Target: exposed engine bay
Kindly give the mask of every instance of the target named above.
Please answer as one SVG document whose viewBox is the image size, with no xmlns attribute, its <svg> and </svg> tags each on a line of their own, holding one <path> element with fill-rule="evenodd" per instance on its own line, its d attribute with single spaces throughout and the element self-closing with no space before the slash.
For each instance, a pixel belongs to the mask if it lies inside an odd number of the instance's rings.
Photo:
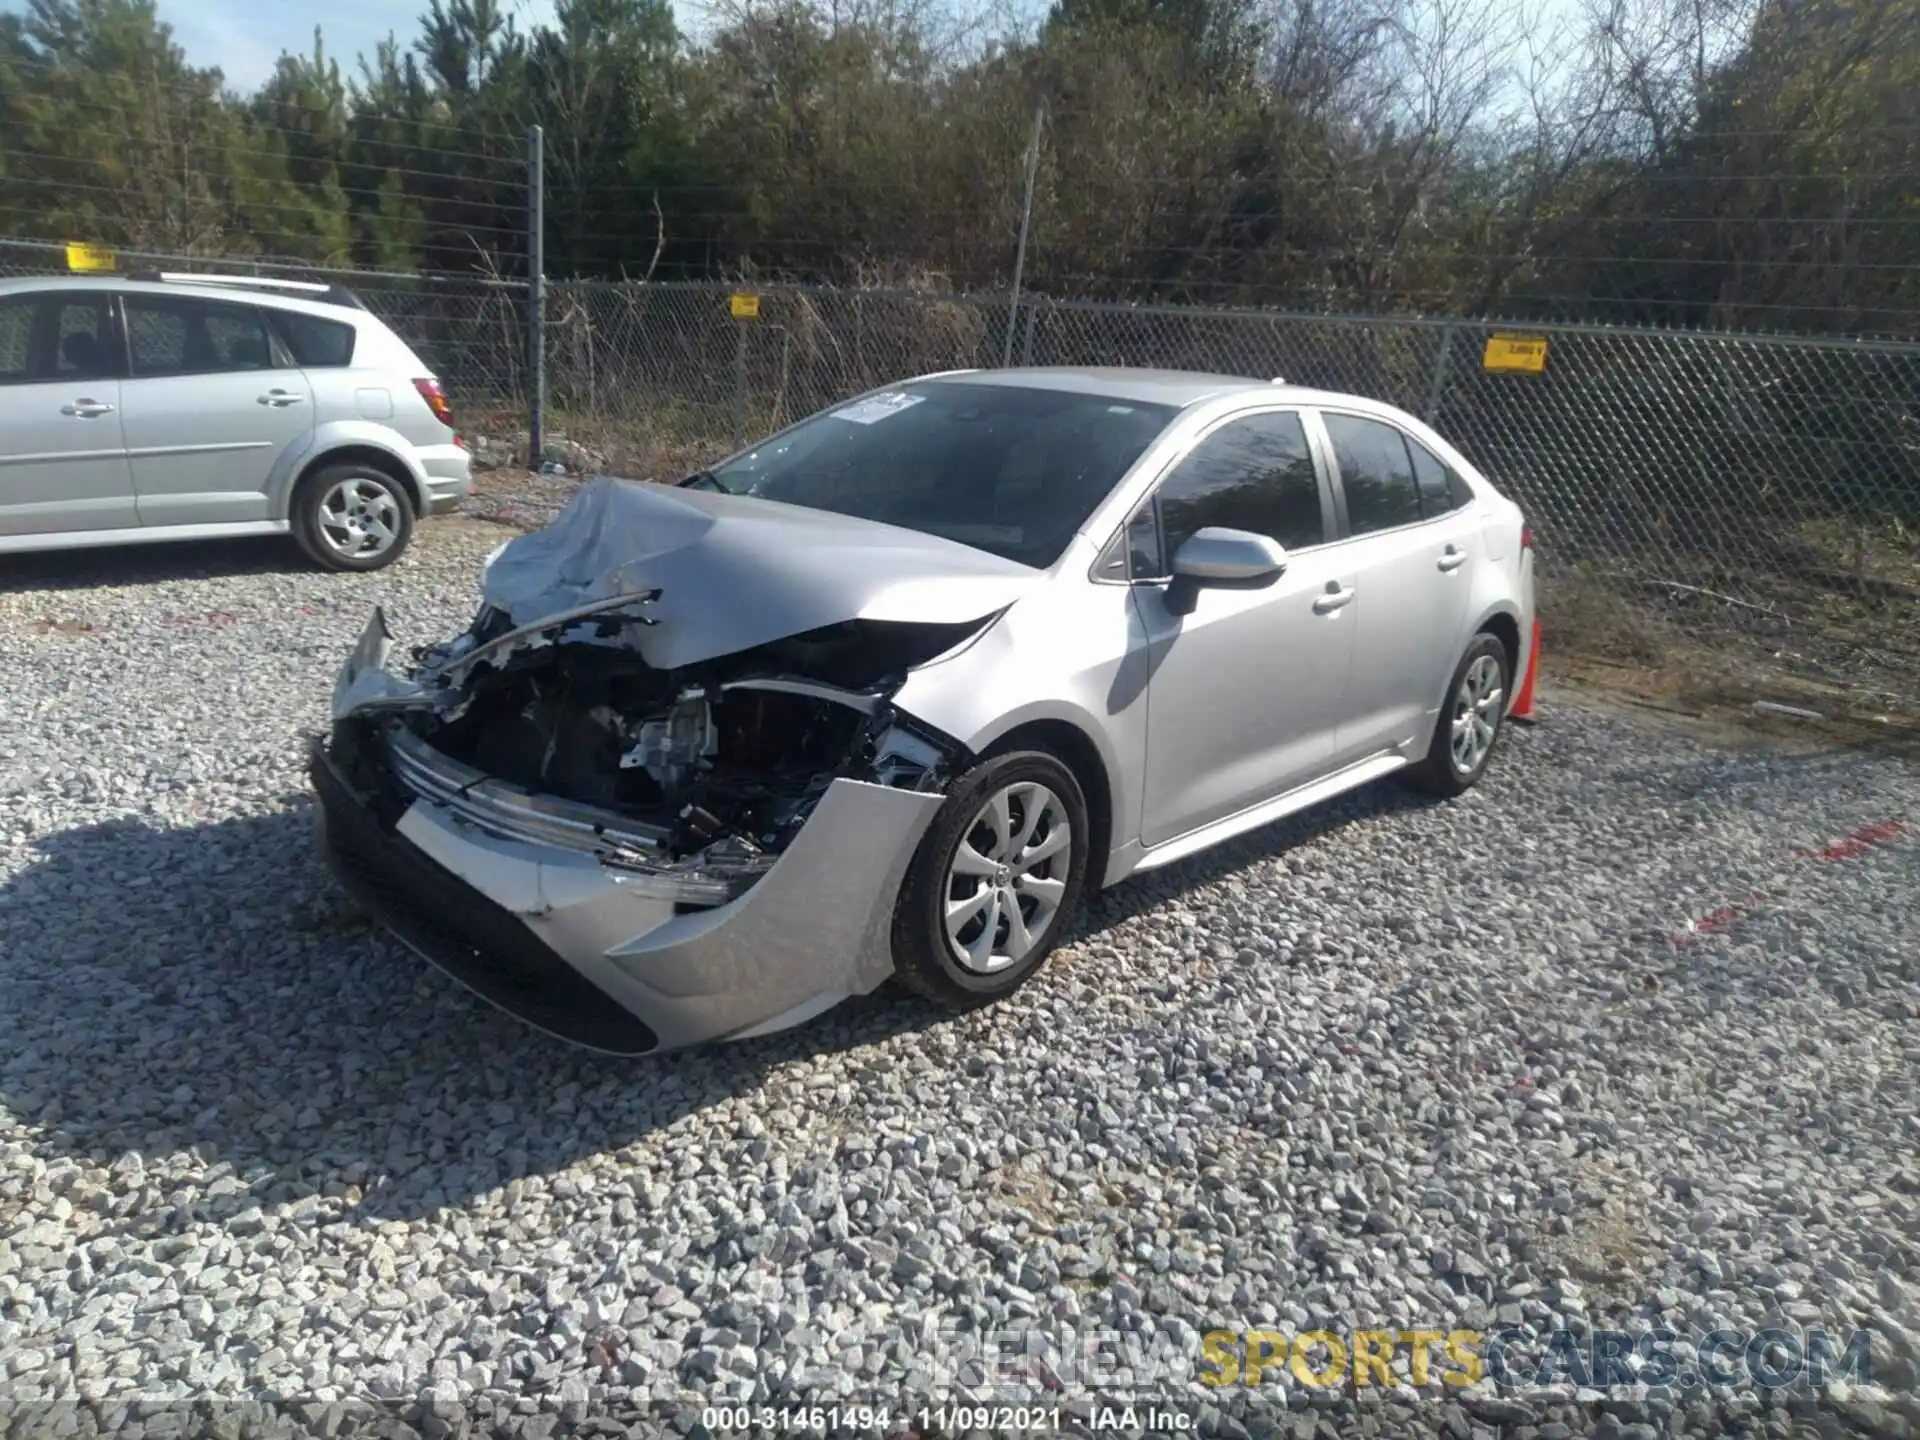
<svg viewBox="0 0 1920 1440">
<path fill-rule="evenodd" d="M 894 710 L 887 701 L 909 670 L 978 634 L 993 618 L 957 624 L 848 621 L 672 671 L 652 668 L 632 641 L 635 629 L 655 624 L 652 592 L 519 628 L 498 610 L 484 609 L 468 632 L 448 644 L 420 649 L 410 678 L 376 675 L 383 683 L 346 707 L 390 729 L 393 754 L 451 761 L 433 790 L 414 782 L 410 788 L 491 829 L 490 799 L 536 797 L 549 816 L 563 802 L 570 834 L 611 866 L 684 879 L 671 893 L 690 903 L 721 903 L 771 866 L 837 778 L 914 790 L 939 791 L 972 759 L 956 741 Z M 500 834 L 527 833 L 503 817 Z"/>
</svg>

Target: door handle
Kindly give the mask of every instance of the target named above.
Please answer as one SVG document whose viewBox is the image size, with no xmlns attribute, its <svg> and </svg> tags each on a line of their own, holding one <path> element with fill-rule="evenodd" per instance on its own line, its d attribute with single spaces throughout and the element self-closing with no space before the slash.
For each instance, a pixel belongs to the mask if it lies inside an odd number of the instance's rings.
<svg viewBox="0 0 1920 1440">
<path fill-rule="evenodd" d="M 1464 564 L 1468 558 L 1467 554 L 1450 543 L 1437 562 L 1438 569 L 1444 572 L 1452 572 Z"/>
<path fill-rule="evenodd" d="M 1354 599 L 1356 591 L 1351 587 L 1341 588 L 1337 582 L 1329 582 L 1326 593 L 1316 598 L 1313 604 L 1314 613 L 1324 615 L 1334 613 L 1348 605 Z"/>
<path fill-rule="evenodd" d="M 61 407 L 61 413 L 68 416 L 80 418 L 96 418 L 113 412 L 114 406 L 86 398 L 82 398 Z"/>
<path fill-rule="evenodd" d="M 302 403 L 305 399 L 302 395 L 280 389 L 274 389 L 258 397 L 258 403 L 277 408 L 281 408 Z"/>
</svg>

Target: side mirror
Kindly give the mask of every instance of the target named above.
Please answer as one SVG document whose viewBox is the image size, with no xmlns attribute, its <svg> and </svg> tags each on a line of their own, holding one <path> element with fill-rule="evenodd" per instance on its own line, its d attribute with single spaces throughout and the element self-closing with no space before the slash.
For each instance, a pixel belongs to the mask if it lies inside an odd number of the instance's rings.
<svg viewBox="0 0 1920 1440">
<path fill-rule="evenodd" d="M 1177 578 L 1184 577 L 1204 585 L 1243 584 L 1273 579 L 1283 571 L 1288 560 L 1283 546 L 1268 536 L 1222 527 L 1204 527 L 1193 534 L 1179 549 L 1172 561 L 1172 574 Z"/>
<path fill-rule="evenodd" d="M 1172 560 L 1172 582 L 1165 595 L 1168 606 L 1175 614 L 1190 614 L 1201 588 L 1261 588 L 1281 576 L 1287 564 L 1285 548 L 1269 536 L 1223 527 L 1203 527 L 1182 544 Z"/>
</svg>

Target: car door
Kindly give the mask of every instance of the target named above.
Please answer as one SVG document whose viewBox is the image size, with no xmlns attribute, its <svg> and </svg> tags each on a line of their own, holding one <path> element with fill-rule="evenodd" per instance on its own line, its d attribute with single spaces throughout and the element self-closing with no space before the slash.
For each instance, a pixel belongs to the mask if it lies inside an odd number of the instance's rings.
<svg viewBox="0 0 1920 1440">
<path fill-rule="evenodd" d="M 1356 572 L 1353 669 L 1339 745 L 1343 762 L 1429 738 L 1444 692 L 1466 643 L 1476 566 L 1483 562 L 1481 541 L 1470 510 L 1453 507 L 1445 465 L 1398 427 L 1373 416 L 1324 408 L 1319 414 L 1335 469 L 1347 540 L 1343 543 Z M 1427 473 L 1424 487 L 1411 447 L 1417 447 Z"/>
<path fill-rule="evenodd" d="M 124 392 L 126 437 L 141 521 L 150 527 L 269 520 L 269 480 L 288 447 L 306 445 L 315 423 L 310 382 L 277 345 L 259 308 L 247 304 L 147 292 L 128 292 L 123 297 L 130 365 Z"/>
<path fill-rule="evenodd" d="M 1148 846 L 1163 843 L 1317 778 L 1332 767 L 1351 651 L 1353 578 L 1334 537 L 1331 493 L 1317 466 L 1299 410 L 1280 409 L 1235 417 L 1210 430 L 1167 473 L 1129 529 L 1133 594 L 1149 644 L 1148 733 L 1141 838 Z M 1269 535 L 1288 551 L 1283 573 L 1258 588 L 1201 587 L 1188 613 L 1176 613 L 1165 577 L 1181 543 L 1205 526 L 1224 526 Z"/>
<path fill-rule="evenodd" d="M 0 537 L 135 527 L 139 523 L 122 431 L 121 398 L 110 298 L 107 292 L 32 291 L 0 299 Z"/>
</svg>

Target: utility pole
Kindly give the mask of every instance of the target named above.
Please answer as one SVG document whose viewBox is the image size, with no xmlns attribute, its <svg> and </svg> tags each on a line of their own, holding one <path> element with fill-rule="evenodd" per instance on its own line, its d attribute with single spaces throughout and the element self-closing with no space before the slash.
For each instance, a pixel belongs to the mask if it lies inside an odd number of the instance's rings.
<svg viewBox="0 0 1920 1440">
<path fill-rule="evenodd" d="M 528 362 L 531 384 L 529 439 L 529 470 L 539 471 L 544 457 L 544 422 L 546 406 L 546 379 L 544 321 L 545 280 L 544 271 L 544 211 L 543 128 L 537 123 L 527 128 L 528 322 Z"/>
<path fill-rule="evenodd" d="M 1036 111 L 1030 144 L 1026 156 L 1025 190 L 1003 353 L 1003 368 L 1010 367 L 1018 316 L 1025 253 L 1028 241 L 1041 138 L 1046 115 L 1044 102 Z"/>
</svg>

